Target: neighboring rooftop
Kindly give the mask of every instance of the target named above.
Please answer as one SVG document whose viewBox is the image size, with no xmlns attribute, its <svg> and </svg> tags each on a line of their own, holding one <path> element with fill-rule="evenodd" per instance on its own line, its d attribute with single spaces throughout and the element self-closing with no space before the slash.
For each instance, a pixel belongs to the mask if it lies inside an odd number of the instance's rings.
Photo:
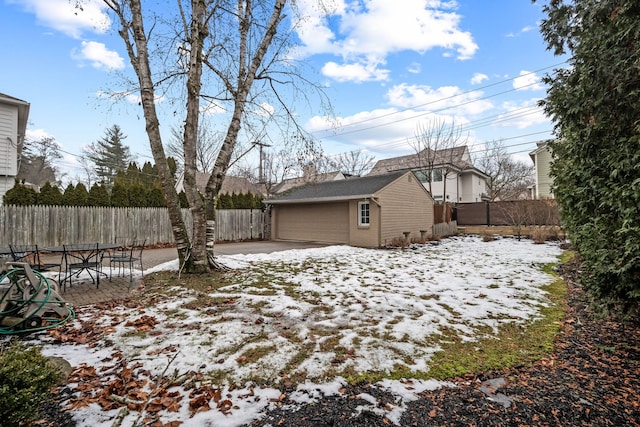
<svg viewBox="0 0 640 427">
<path fill-rule="evenodd" d="M 373 197 L 375 193 L 385 187 L 398 178 L 407 173 L 406 171 L 396 171 L 391 173 L 371 176 L 349 178 L 340 180 L 309 183 L 303 186 L 295 188 L 274 198 L 264 201 L 271 204 L 292 203 L 304 201 L 320 201 L 347 200 L 357 198 Z"/>
<path fill-rule="evenodd" d="M 380 160 L 377 162 L 369 173 L 369 175 L 373 175 L 382 174 L 398 170 L 411 170 L 425 167 L 427 163 L 435 167 L 447 165 L 451 165 L 460 170 L 476 169 L 472 164 L 467 145 L 434 151 L 428 148 L 419 153 Z"/>
</svg>

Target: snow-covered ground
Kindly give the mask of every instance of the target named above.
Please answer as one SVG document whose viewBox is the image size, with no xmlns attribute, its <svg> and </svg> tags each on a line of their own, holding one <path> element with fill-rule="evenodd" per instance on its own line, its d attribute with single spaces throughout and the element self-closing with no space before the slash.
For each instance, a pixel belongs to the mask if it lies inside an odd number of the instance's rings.
<svg viewBox="0 0 640 427">
<path fill-rule="evenodd" d="M 175 286 L 164 290 L 166 295 L 145 295 L 149 302 L 137 305 L 81 308 L 71 330 L 58 337 L 77 335 L 76 339 L 61 343 L 44 334 L 36 336 L 45 355 L 64 357 L 76 369 L 71 384 L 79 400 L 72 402 L 74 416 L 83 426 L 111 426 L 120 409 L 105 410 L 97 395 L 105 390 L 127 390 L 129 402 L 147 401 L 147 413 L 158 414 L 163 422 L 179 421 L 188 426 L 236 426 L 260 417 L 260 413 L 283 399 L 277 385 L 292 379 L 301 382 L 294 396 L 299 403 L 339 391 L 346 373 L 387 372 L 401 365 L 413 371 L 428 371 L 432 355 L 440 349 L 440 342 L 454 333 L 464 340 L 472 340 L 506 322 L 533 321 L 547 302 L 542 287 L 553 279 L 541 271 L 541 264 L 555 262 L 562 251 L 556 243 L 537 245 L 528 240 L 500 239 L 489 243 L 473 236 L 445 239 L 440 242 L 406 249 L 376 250 L 339 246 L 271 253 L 219 257 L 220 261 L 234 269 L 232 283 L 205 294 Z M 425 389 L 444 385 L 434 381 L 384 381 L 379 385 L 395 392 L 404 403 Z M 166 386 L 163 394 L 149 398 L 152 382 L 164 378 Z M 124 418 L 122 426 L 131 425 L 141 414 L 134 410 Z M 402 403 L 387 415 L 391 421 L 400 419 Z M 155 270 L 178 269 L 176 261 L 159 266 Z M 115 379 L 133 383 L 128 390 Z M 170 385 L 168 378 L 182 379 Z"/>
</svg>

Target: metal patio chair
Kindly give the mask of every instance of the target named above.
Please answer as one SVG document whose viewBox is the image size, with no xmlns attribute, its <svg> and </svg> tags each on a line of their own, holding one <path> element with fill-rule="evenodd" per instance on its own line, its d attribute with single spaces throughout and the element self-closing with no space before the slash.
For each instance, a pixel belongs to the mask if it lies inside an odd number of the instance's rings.
<svg viewBox="0 0 640 427">
<path fill-rule="evenodd" d="M 9 245 L 14 263 L 15 262 L 23 262 L 28 263 L 31 269 L 42 272 L 56 270 L 61 271 L 61 263 L 42 262 L 38 245 Z"/>
<path fill-rule="evenodd" d="M 139 264 L 143 277 L 144 273 L 142 262 L 142 254 L 146 243 L 146 239 L 141 242 L 135 240 L 129 245 L 125 246 L 114 252 L 106 256 L 109 259 L 110 271 L 109 277 L 112 278 L 112 270 L 117 267 L 117 277 L 124 273 L 124 268 L 128 265 L 130 280 L 132 282 L 132 272 L 134 264 Z"/>
</svg>

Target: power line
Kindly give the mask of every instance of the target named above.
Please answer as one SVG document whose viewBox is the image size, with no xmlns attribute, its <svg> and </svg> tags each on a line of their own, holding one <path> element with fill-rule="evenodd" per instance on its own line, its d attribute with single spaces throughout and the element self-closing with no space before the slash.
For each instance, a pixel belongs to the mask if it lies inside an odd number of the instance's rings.
<svg viewBox="0 0 640 427">
<path fill-rule="evenodd" d="M 381 115 L 339 126 L 344 128 L 380 119 L 399 114 L 429 105 L 438 103 L 466 95 L 511 81 L 529 75 L 535 74 L 542 71 L 565 64 L 566 61 L 565 61 L 530 72 L 521 75 L 483 86 L 457 94 L 441 98 Z M 381 124 L 349 131 L 341 132 L 331 128 L 314 131 L 310 134 L 316 134 L 324 132 L 334 132 L 335 134 L 344 135 L 376 128 L 393 124 L 403 121 L 409 120 L 426 115 L 444 111 L 477 102 L 515 91 L 538 84 L 538 82 L 533 82 L 526 85 L 478 98 L 473 99 L 465 102 L 418 114 L 417 115 Z"/>
</svg>

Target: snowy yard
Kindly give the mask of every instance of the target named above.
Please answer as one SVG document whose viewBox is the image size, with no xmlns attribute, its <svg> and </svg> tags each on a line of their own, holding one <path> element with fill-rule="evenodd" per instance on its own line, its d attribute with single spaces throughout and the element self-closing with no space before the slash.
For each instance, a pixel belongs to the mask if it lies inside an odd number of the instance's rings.
<svg viewBox="0 0 640 427">
<path fill-rule="evenodd" d="M 553 279 L 541 270 L 541 264 L 556 262 L 562 251 L 557 244 L 534 245 L 531 241 L 504 239 L 486 243 L 476 237 L 462 237 L 402 250 L 373 250 L 339 246 L 272 253 L 218 257 L 222 262 L 233 268 L 228 284 L 203 293 L 175 286 L 156 293 L 148 289 L 141 301 L 127 306 L 83 307 L 73 325 L 58 331 L 56 343 L 50 335 L 39 335 L 44 355 L 64 357 L 76 369 L 71 378 L 76 399 L 70 402 L 79 425 L 111 426 L 120 410 L 116 402 L 104 393 L 119 394 L 136 409 L 146 405 L 144 416 L 153 415 L 172 425 L 233 426 L 257 419 L 268 406 L 279 404 L 282 384 L 300 384 L 295 394 L 301 403 L 321 393 L 338 393 L 346 378 L 374 372 L 415 371 L 428 372 L 431 358 L 451 336 L 472 341 L 497 329 L 502 323 L 534 321 L 547 301 L 542 287 Z M 380 385 L 399 394 L 398 406 L 389 410 L 388 419 L 398 420 L 402 404 L 424 388 L 443 385 L 435 381 L 384 381 Z M 125 416 L 123 425 L 131 425 L 141 414 L 135 410 Z M 177 269 L 177 261 L 160 266 L 154 270 Z M 156 383 L 155 395 L 150 384 Z"/>
</svg>

